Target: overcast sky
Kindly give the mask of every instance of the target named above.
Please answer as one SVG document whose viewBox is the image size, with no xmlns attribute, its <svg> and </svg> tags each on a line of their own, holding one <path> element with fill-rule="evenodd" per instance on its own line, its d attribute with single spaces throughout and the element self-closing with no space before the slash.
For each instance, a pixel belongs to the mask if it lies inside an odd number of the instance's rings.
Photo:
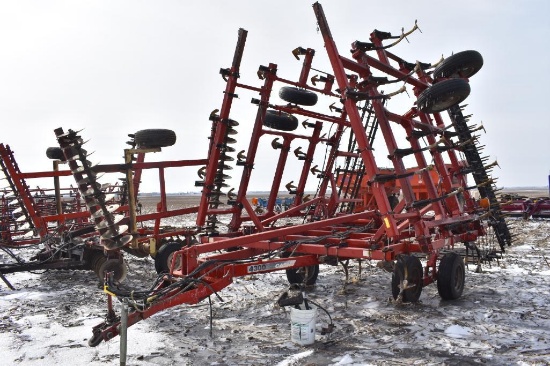
<svg viewBox="0 0 550 366">
<path fill-rule="evenodd" d="M 151 156 L 147 160 L 171 160 L 205 158 L 211 124 L 208 118 L 211 111 L 221 106 L 225 84 L 218 71 L 231 65 L 239 27 L 249 31 L 241 68 L 242 82 L 255 86 L 262 85 L 256 76 L 257 66 L 277 63 L 280 77 L 296 80 L 302 64 L 291 55 L 291 50 L 299 46 L 317 49 L 313 67 L 330 71 L 310 1 L 268 1 L 248 0 L 216 1 L 0 1 L 0 142 L 10 145 L 22 171 L 44 171 L 52 167 L 45 155 L 46 148 L 57 145 L 53 129 L 83 129 L 82 136 L 89 141 L 87 149 L 95 152 L 89 159 L 95 163 L 121 163 L 127 134 L 149 128 L 166 128 L 174 130 L 178 137 L 177 144 Z M 550 0 L 450 1 L 322 1 L 329 24 L 341 54 L 347 55 L 351 42 L 367 39 L 374 28 L 399 34 L 402 27 L 409 29 L 417 19 L 422 33 L 417 32 L 391 51 L 410 61 L 435 62 L 442 56 L 469 49 L 478 50 L 484 57 L 484 68 L 472 78 L 467 114 L 473 113 L 472 123 L 483 122 L 488 133 L 481 138 L 486 147 L 484 153 L 498 159 L 501 169 L 495 171 L 499 186 L 546 186 L 550 166 L 549 77 Z M 241 90 L 231 115 L 239 122 L 236 150 L 246 149 L 255 113 L 249 100 L 257 94 Z M 250 189 L 268 190 L 273 179 L 265 168 L 274 166 L 273 150 L 259 154 Z M 196 169 L 178 170 L 167 171 L 168 191 L 195 191 Z M 414 101 L 412 96 L 390 101 L 387 108 L 397 111 L 408 110 Z M 293 157 L 282 183 L 299 178 L 299 162 Z M 158 191 L 158 178 L 149 174 L 143 178 L 143 191 Z M 389 165 L 384 152 L 377 160 L 380 167 Z M 321 155 L 316 157 L 314 164 L 323 165 Z M 238 166 L 231 175 L 240 177 Z M 309 189 L 317 186 L 312 179 Z"/>
</svg>

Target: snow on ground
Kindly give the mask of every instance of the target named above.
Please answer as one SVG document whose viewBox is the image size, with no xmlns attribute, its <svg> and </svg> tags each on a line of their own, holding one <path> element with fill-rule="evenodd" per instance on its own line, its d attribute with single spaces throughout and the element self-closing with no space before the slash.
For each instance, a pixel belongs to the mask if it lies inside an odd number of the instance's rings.
<svg viewBox="0 0 550 366">
<path fill-rule="evenodd" d="M 507 251 L 504 259 L 484 266 L 482 273 L 475 273 L 475 267 L 470 265 L 466 275 L 467 286 L 462 297 L 455 301 L 441 301 L 434 284 L 424 287 L 420 302 L 416 304 L 397 304 L 390 299 L 391 274 L 376 267 L 375 263 L 364 265 L 359 279 L 358 265 L 353 266 L 350 281 L 345 285 L 342 268 L 323 266 L 316 286 L 307 296 L 326 309 L 332 317 L 336 328 L 331 335 L 321 335 L 321 329 L 328 325 L 328 316 L 322 311 L 318 313 L 316 342 L 310 346 L 299 346 L 290 341 L 289 310 L 276 306 L 276 300 L 288 286 L 283 272 L 236 279 L 234 284 L 219 293 L 224 302 L 214 299 L 213 337 L 209 337 L 209 310 L 207 302 L 191 306 L 179 306 L 160 313 L 129 328 L 128 341 L 128 365 L 369 365 L 550 365 L 550 221 L 516 221 L 516 244 Z M 101 322 L 105 312 L 105 298 L 93 273 L 82 271 L 50 271 L 39 274 L 21 273 L 8 275 L 8 279 L 17 289 L 13 291 L 4 286 L 0 288 L 0 346 L 2 350 L 1 365 L 111 365 L 119 363 L 119 338 L 90 349 L 87 343 L 93 326 Z M 152 263 L 149 259 L 130 258 L 128 285 L 147 287 L 155 276 Z"/>
</svg>

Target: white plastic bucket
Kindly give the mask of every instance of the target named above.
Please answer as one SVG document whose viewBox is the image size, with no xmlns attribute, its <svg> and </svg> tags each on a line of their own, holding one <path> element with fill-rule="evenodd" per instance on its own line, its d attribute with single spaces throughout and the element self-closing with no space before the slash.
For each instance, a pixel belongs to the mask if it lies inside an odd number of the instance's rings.
<svg viewBox="0 0 550 366">
<path fill-rule="evenodd" d="M 317 313 L 317 308 L 312 306 L 312 308 L 308 310 L 297 309 L 292 307 L 290 312 L 291 324 L 291 341 L 300 345 L 310 345 L 314 343 L 315 339 L 315 333 Z"/>
</svg>

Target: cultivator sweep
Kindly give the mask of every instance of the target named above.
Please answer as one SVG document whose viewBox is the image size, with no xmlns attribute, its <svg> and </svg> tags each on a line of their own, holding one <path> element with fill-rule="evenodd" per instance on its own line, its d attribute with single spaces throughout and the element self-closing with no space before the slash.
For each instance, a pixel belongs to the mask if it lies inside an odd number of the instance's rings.
<svg viewBox="0 0 550 366">
<path fill-rule="evenodd" d="M 93 167 L 81 149 L 82 139 L 77 132 L 56 130 L 56 135 L 106 250 L 121 248 L 132 252 L 153 254 L 159 277 L 148 290 L 128 289 L 106 277 L 105 288 L 108 298 L 108 313 L 105 321 L 94 328 L 89 344 L 94 346 L 119 334 L 122 322 L 113 309 L 113 295 L 133 306 L 125 325 L 131 325 L 158 312 L 177 305 L 197 303 L 228 286 L 234 277 L 283 270 L 291 283 L 314 285 L 321 264 L 333 265 L 350 260 L 376 260 L 393 272 L 391 290 L 395 299 L 407 302 L 418 302 L 423 287 L 435 281 L 442 299 L 455 299 L 461 296 L 464 286 L 464 258 L 458 254 L 461 247 L 481 261 L 504 251 L 511 243 L 511 236 L 497 200 L 495 184 L 488 171 L 492 166 L 479 153 L 477 127 L 469 125 L 461 104 L 470 93 L 469 79 L 482 67 L 483 59 L 477 51 L 466 51 L 454 54 L 436 65 L 418 62 L 410 63 L 389 51 L 418 27 L 398 36 L 376 30 L 371 33 L 369 41 L 353 41 L 350 59 L 339 54 L 320 3 L 312 5 L 332 70 L 311 77 L 314 49 L 298 47 L 292 52 L 297 59 L 303 58 L 302 69 L 297 82 L 280 77 L 275 63 L 259 67 L 257 74 L 263 85 L 252 86 L 239 83 L 240 67 L 247 35 L 246 30 L 240 29 L 232 66 L 219 71 L 226 82 L 222 106 L 209 115 L 212 124 L 207 159 L 144 163 L 143 155 L 176 142 L 168 130 L 142 130 L 135 134 L 133 148 L 126 151 L 125 165 Z M 165 167 L 196 167 L 200 178 L 193 184 L 202 188 L 199 206 L 167 211 L 163 172 Z M 246 197 L 260 143 L 265 141 L 278 155 L 267 200 L 262 210 L 256 210 Z M 239 125 L 230 115 L 239 89 L 257 92 L 260 97 L 252 99 L 256 114 L 247 149 L 237 153 L 232 145 Z M 129 207 L 126 216 L 112 216 L 115 209 L 105 204 L 95 178 L 100 171 L 117 171 L 126 173 Z M 139 177 L 143 169 L 159 169 L 161 200 L 156 213 L 137 216 L 135 209 Z M 390 112 L 391 98 L 411 88 L 417 100 L 405 114 Z M 161 218 L 195 213 L 195 226 L 160 231 Z M 283 173 L 293 155 L 303 166 L 289 183 L 282 182 Z M 374 153 L 373 143 L 381 135 L 387 149 L 387 156 L 382 167 Z M 284 186 L 293 198 L 286 210 L 276 210 L 279 189 Z M 486 236 L 490 227 L 498 243 L 481 251 L 476 243 L 478 238 Z M 308 194 L 304 189 L 311 173 L 319 180 L 317 192 Z M 228 172 L 241 170 L 239 186 L 230 189 Z M 147 219 L 156 222 L 153 232 L 136 224 Z M 271 94 L 278 87 L 283 104 L 275 104 Z M 324 160 L 318 162 L 317 148 L 326 144 Z M 317 104 L 320 96 L 331 105 L 323 111 Z M 404 87 L 388 93 L 382 90 L 401 82 Z M 467 176 L 473 176 L 474 184 L 468 185 Z M 407 137 L 399 140 L 398 128 Z"/>
</svg>

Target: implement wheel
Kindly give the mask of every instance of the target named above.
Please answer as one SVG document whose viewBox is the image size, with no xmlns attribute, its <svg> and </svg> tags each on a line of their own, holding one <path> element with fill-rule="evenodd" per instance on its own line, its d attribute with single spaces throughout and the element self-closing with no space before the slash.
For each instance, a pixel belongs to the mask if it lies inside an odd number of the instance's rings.
<svg viewBox="0 0 550 366">
<path fill-rule="evenodd" d="M 285 86 L 280 89 L 279 93 L 279 97 L 283 100 L 292 103 L 307 106 L 314 106 L 318 100 L 318 96 L 314 92 L 307 90 L 294 87 Z"/>
<path fill-rule="evenodd" d="M 276 130 L 285 131 L 293 131 L 297 128 L 299 123 L 297 118 L 292 115 L 287 113 L 274 110 L 267 110 L 266 113 L 263 124 L 265 126 Z"/>
<path fill-rule="evenodd" d="M 85 249 L 83 258 L 85 262 L 85 269 L 94 270 L 96 263 L 100 258 L 104 257 L 104 254 L 102 250 L 89 249 Z"/>
<path fill-rule="evenodd" d="M 311 286 L 315 285 L 319 272 L 319 264 L 311 266 L 286 269 L 286 277 L 290 284 L 302 284 L 307 286 Z M 290 253 L 284 253 L 280 256 L 284 258 L 290 256 Z"/>
<path fill-rule="evenodd" d="M 451 252 L 444 255 L 439 264 L 437 284 L 438 292 L 443 300 L 454 300 L 460 298 L 463 292 L 465 283 L 465 266 L 463 258 L 455 252 Z"/>
<path fill-rule="evenodd" d="M 48 147 L 46 151 L 46 154 L 47 158 L 54 160 L 60 160 L 64 161 L 65 159 L 65 157 L 61 148 L 59 147 Z"/>
<path fill-rule="evenodd" d="M 85 268 L 93 270 L 97 275 L 97 270 L 95 269 L 99 267 L 99 262 L 104 261 L 106 258 L 103 252 L 104 251 L 96 250 L 92 250 L 87 256 L 86 261 L 85 259 L 86 264 Z"/>
<path fill-rule="evenodd" d="M 158 148 L 170 146 L 174 145 L 176 141 L 176 135 L 174 131 L 167 129 L 147 129 L 135 132 L 135 141 L 138 148 Z"/>
<path fill-rule="evenodd" d="M 163 244 L 158 251 L 154 259 L 155 263 L 155 268 L 158 274 L 163 273 L 170 273 L 171 265 L 173 257 L 175 252 L 179 251 L 182 247 L 182 243 L 174 242 Z M 175 268 L 177 269 L 181 268 L 182 265 L 180 261 L 181 257 L 177 264 L 176 262 Z"/>
<path fill-rule="evenodd" d="M 472 50 L 467 50 L 455 54 L 448 57 L 434 70 L 433 75 L 436 78 L 469 78 L 478 72 L 483 67 L 483 58 L 479 52 Z"/>
<path fill-rule="evenodd" d="M 426 89 L 418 96 L 417 103 L 419 110 L 425 113 L 435 113 L 440 112 L 458 104 L 465 100 L 468 96 L 470 92 L 470 86 L 467 81 L 460 79 L 447 79 L 432 85 Z"/>
<path fill-rule="evenodd" d="M 88 341 L 88 345 L 91 347 L 95 347 L 99 345 L 103 340 L 102 335 L 101 337 L 101 332 L 97 332 L 99 333 L 94 333 L 90 339 Z"/>
<path fill-rule="evenodd" d="M 388 196 L 388 200 L 391 208 L 393 210 L 399 203 L 399 198 L 393 195 L 392 196 Z"/>
<path fill-rule="evenodd" d="M 409 255 L 398 255 L 391 281 L 392 291 L 392 295 L 396 300 L 401 292 L 402 296 L 402 300 L 404 303 L 413 302 L 418 302 L 423 288 L 423 271 L 421 262 L 417 257 Z"/>
</svg>

